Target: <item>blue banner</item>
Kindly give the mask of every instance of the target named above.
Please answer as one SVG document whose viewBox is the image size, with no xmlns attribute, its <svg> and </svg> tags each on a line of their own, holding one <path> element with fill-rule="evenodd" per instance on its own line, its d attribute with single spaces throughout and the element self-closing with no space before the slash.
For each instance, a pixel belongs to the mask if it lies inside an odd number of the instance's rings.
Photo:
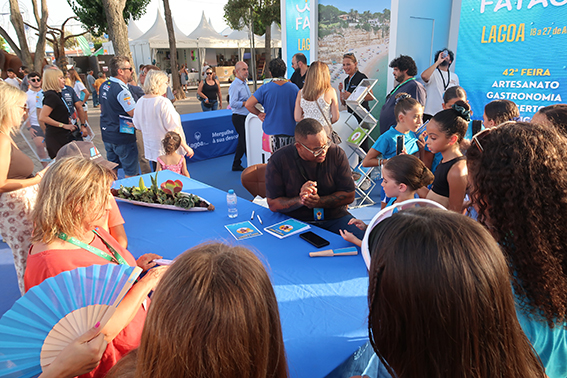
<svg viewBox="0 0 567 378">
<path fill-rule="evenodd" d="M 297 53 L 304 53 L 310 65 L 310 59 L 311 41 L 310 37 L 311 33 L 311 0 L 285 0 L 286 39 L 286 51 L 287 59 L 286 63 L 287 67 L 287 77 L 290 78 L 294 71 L 291 65 L 291 58 Z"/>
<path fill-rule="evenodd" d="M 476 119 L 482 119 L 484 106 L 492 100 L 505 99 L 515 102 L 518 106 L 522 119 L 530 119 L 539 108 L 553 104 L 562 103 L 567 96 L 567 0 L 463 0 L 462 5 L 455 71 L 459 74 L 460 84 L 466 91 Z"/>
<path fill-rule="evenodd" d="M 238 135 L 232 123 L 232 111 L 224 109 L 215 111 L 201 112 L 181 115 L 181 120 L 185 135 L 187 144 L 193 149 L 195 154 L 188 162 L 205 160 L 233 153 L 234 154 L 238 140 Z"/>
</svg>

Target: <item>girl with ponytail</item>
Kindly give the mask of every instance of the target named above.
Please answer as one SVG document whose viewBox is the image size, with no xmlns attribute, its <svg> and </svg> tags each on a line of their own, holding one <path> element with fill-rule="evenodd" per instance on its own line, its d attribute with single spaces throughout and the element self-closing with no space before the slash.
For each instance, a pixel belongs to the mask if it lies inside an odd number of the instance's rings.
<svg viewBox="0 0 567 378">
<path fill-rule="evenodd" d="M 467 184 L 467 170 L 465 158 L 460 149 L 460 144 L 466 134 L 470 117 L 470 107 L 466 102 L 458 100 L 449 108 L 436 114 L 427 125 L 427 146 L 432 153 L 441 153 L 442 159 L 436 170 L 432 188 L 426 198 L 437 202 L 450 210 L 462 213 Z"/>
<path fill-rule="evenodd" d="M 434 176 L 421 160 L 412 155 L 402 154 L 390 158 L 385 164 L 382 170 L 383 179 L 381 184 L 385 194 L 389 199 L 387 206 L 389 206 L 420 197 L 416 194 L 418 190 L 431 184 L 434 180 Z M 362 241 L 348 231 L 340 230 L 341 235 L 346 240 L 360 247 Z M 349 224 L 354 224 L 363 231 L 368 227 L 363 221 L 354 218 L 349 221 Z"/>
</svg>

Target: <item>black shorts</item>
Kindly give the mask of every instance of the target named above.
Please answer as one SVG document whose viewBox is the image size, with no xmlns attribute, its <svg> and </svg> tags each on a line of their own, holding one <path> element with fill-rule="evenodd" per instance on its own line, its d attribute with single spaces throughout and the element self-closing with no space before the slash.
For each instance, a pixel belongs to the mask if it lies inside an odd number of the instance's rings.
<svg viewBox="0 0 567 378">
<path fill-rule="evenodd" d="M 43 131 L 40 126 L 33 126 L 33 125 L 30 127 L 34 129 L 36 133 L 36 137 L 45 137 L 45 135 Z"/>
</svg>

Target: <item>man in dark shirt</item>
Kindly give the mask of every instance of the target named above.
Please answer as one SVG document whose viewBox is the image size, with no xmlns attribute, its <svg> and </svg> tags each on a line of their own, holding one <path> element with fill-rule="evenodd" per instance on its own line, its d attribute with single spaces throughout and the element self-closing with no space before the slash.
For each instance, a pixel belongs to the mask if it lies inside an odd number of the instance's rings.
<svg viewBox="0 0 567 378">
<path fill-rule="evenodd" d="M 397 83 L 393 90 L 388 94 L 382 107 L 379 122 L 381 134 L 385 133 L 391 126 L 396 125 L 396 118 L 394 114 L 394 109 L 396 102 L 396 95 L 399 93 L 408 93 L 411 97 L 415 99 L 423 106 L 425 106 L 426 98 L 426 91 L 424 87 L 414 76 L 417 75 L 417 67 L 415 61 L 409 56 L 401 55 L 390 62 L 389 67 L 393 68 L 393 74 Z"/>
<path fill-rule="evenodd" d="M 350 167 L 345 153 L 340 147 L 330 142 L 322 126 L 316 119 L 304 119 L 298 123 L 295 129 L 295 144 L 283 147 L 275 152 L 268 162 L 266 170 L 266 189 L 267 201 L 271 211 L 284 213 L 295 218 L 339 234 L 339 230 L 347 230 L 362 239 L 365 233 L 355 226 L 347 224 L 353 217 L 347 210 L 347 205 L 353 202 L 355 195 L 355 188 Z"/>
<path fill-rule="evenodd" d="M 307 60 L 304 54 L 300 53 L 296 53 L 292 58 L 291 66 L 295 70 L 290 79 L 290 81 L 297 85 L 299 89 L 302 89 L 304 84 L 307 71 L 309 67 L 307 64 Z"/>
</svg>

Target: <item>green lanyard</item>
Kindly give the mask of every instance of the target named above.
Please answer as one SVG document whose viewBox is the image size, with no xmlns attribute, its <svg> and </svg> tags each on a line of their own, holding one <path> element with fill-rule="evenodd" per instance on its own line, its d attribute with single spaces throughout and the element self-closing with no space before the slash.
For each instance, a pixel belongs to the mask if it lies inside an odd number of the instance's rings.
<svg viewBox="0 0 567 378">
<path fill-rule="evenodd" d="M 406 83 L 412 80 L 415 80 L 415 77 L 413 77 L 408 79 L 402 83 L 398 85 L 387 95 L 386 99 L 388 99 L 392 96 L 391 95 L 395 93 L 398 89 L 399 88 Z"/>
<path fill-rule="evenodd" d="M 105 259 L 110 262 L 123 265 L 129 265 L 124 259 L 110 244 L 105 241 L 102 237 L 95 229 L 91 231 L 102 240 L 102 241 L 112 253 L 111 255 L 99 249 L 85 243 L 73 237 L 69 237 L 64 233 L 59 233 L 58 236 L 60 239 L 68 242 L 72 244 L 88 251 L 100 257 Z"/>
</svg>

